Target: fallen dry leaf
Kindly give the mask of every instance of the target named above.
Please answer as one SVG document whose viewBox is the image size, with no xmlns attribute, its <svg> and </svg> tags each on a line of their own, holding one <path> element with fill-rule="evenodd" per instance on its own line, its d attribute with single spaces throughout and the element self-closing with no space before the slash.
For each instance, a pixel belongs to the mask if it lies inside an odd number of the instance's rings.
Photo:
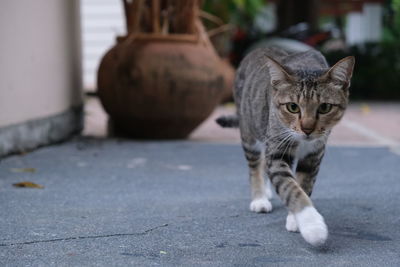
<svg viewBox="0 0 400 267">
<path fill-rule="evenodd" d="M 35 173 L 36 171 L 36 169 L 34 168 L 11 168 L 10 171 L 16 173 Z"/>
<path fill-rule="evenodd" d="M 362 104 L 360 107 L 361 113 L 365 114 L 366 115 L 370 113 L 371 111 L 371 110 L 370 106 L 366 104 Z"/>
<path fill-rule="evenodd" d="M 44 186 L 36 184 L 32 182 L 26 181 L 22 182 L 21 182 L 13 184 L 13 186 L 23 188 L 21 187 L 30 188 L 36 188 L 43 189 L 44 187 Z"/>
</svg>

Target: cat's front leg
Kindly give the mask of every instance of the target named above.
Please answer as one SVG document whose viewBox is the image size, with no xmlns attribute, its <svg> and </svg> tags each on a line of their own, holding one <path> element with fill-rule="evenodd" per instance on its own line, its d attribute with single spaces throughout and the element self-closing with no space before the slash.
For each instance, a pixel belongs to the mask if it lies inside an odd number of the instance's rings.
<svg viewBox="0 0 400 267">
<path fill-rule="evenodd" d="M 289 211 L 286 219 L 286 223 L 285 228 L 286 226 L 287 231 L 292 232 L 299 232 L 298 227 L 294 213 L 293 213 Z"/>
<path fill-rule="evenodd" d="M 271 192 L 269 192 L 265 185 L 264 175 L 265 165 L 265 159 L 263 151 L 264 150 L 261 144 L 254 142 L 256 143 L 251 144 L 245 143 L 242 144 L 246 159 L 247 159 L 249 168 L 250 176 L 251 195 L 252 199 L 250 205 L 250 210 L 259 213 L 266 213 L 272 211 L 272 205 L 269 199 L 271 195 Z"/>
<path fill-rule="evenodd" d="M 313 245 L 319 245 L 324 243 L 328 236 L 328 230 L 323 218 L 314 207 L 310 198 L 297 182 L 291 168 L 293 161 L 292 156 L 277 153 L 270 156 L 268 164 L 268 175 L 277 193 L 288 208 L 290 213 L 288 217 L 289 221 L 288 230 L 296 230 L 293 221 L 293 217 L 303 238 L 309 243 Z"/>
<path fill-rule="evenodd" d="M 319 169 L 322 159 L 324 155 L 325 148 L 323 146 L 317 150 L 313 152 L 308 154 L 303 158 L 299 159 L 296 169 L 296 179 L 300 185 L 307 194 L 309 196 L 311 196 L 313 188 Z"/>
<path fill-rule="evenodd" d="M 313 189 L 314 184 L 318 173 L 320 164 L 322 159 L 324 155 L 324 148 L 320 148 L 320 149 L 311 153 L 307 155 L 303 158 L 299 160 L 296 169 L 296 179 L 298 183 L 307 195 L 311 196 Z M 298 230 L 297 222 L 296 222 L 294 214 L 291 212 L 289 212 L 286 221 L 286 230 L 293 232 L 297 232 Z"/>
</svg>

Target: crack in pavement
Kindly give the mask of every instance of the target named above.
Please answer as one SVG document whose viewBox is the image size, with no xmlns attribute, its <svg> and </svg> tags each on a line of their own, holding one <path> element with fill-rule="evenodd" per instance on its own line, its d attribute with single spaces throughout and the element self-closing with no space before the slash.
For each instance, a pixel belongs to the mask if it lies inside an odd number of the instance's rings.
<svg viewBox="0 0 400 267">
<path fill-rule="evenodd" d="M 131 236 L 138 236 L 145 235 L 151 232 L 160 228 L 166 227 L 170 224 L 164 224 L 146 230 L 142 232 L 134 233 L 109 234 L 105 235 L 84 236 L 61 238 L 42 240 L 28 241 L 24 242 L 10 243 L 8 244 L 4 243 L 0 244 L 0 247 L 5 247 L 19 245 L 25 245 L 41 243 L 57 242 L 62 241 L 78 240 L 85 239 L 90 239 L 105 238 L 110 237 Z"/>
<path fill-rule="evenodd" d="M 79 236 L 63 238 L 48 239 L 42 240 L 37 240 L 21 242 L 11 243 L 0 243 L 0 247 L 7 247 L 19 245 L 27 245 L 41 243 L 46 243 L 64 241 L 76 240 L 89 239 L 106 238 L 110 237 L 129 236 L 139 236 L 148 234 L 148 233 L 158 229 L 161 228 L 169 226 L 169 225 L 170 224 L 166 223 L 165 224 L 159 225 L 155 227 L 148 229 L 142 232 L 134 233 L 109 234 L 105 235 L 83 236 Z M 236 218 L 241 217 L 252 217 L 250 213 L 249 215 L 251 216 L 241 216 L 238 214 L 233 214 L 235 215 L 223 216 L 219 216 L 209 218 L 211 219 Z M 191 218 L 187 220 L 184 220 L 180 223 L 191 223 L 197 219 Z"/>
<path fill-rule="evenodd" d="M 25 245 L 41 243 L 46 243 L 64 241 L 77 240 L 86 239 L 90 239 L 105 238 L 109 237 L 130 236 L 139 236 L 144 235 L 150 232 L 158 229 L 161 228 L 169 226 L 169 225 L 170 224 L 167 223 L 148 229 L 142 232 L 136 233 L 129 233 L 113 234 L 103 235 L 85 236 L 81 236 L 62 238 L 39 240 L 21 242 L 11 243 L 0 243 L 0 247 L 6 247 L 20 245 Z M 213 217 L 213 219 L 231 218 L 235 218 L 239 217 L 239 213 L 234 215 Z M 191 219 L 186 221 L 186 220 L 182 221 L 182 223 L 191 222 L 195 220 L 196 219 L 191 218 Z"/>
</svg>

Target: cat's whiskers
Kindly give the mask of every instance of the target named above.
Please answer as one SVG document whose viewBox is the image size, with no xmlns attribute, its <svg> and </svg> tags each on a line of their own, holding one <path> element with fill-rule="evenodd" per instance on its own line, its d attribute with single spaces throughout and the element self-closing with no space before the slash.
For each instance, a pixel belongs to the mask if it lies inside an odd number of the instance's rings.
<svg viewBox="0 0 400 267">
<path fill-rule="evenodd" d="M 294 144 L 296 141 L 294 138 L 292 142 L 290 145 L 290 151 L 289 149 L 288 153 L 293 153 L 293 150 L 297 148 L 299 146 L 294 146 Z"/>
<path fill-rule="evenodd" d="M 290 129 L 285 129 L 285 130 L 274 136 L 272 136 L 266 139 L 268 140 L 265 141 L 269 141 L 273 139 L 276 139 L 285 135 L 292 132 Z"/>
<path fill-rule="evenodd" d="M 279 145 L 274 146 L 272 152 L 271 150 L 271 154 L 275 153 L 277 151 L 283 146 L 290 142 L 291 141 L 293 136 L 292 135 L 292 131 L 288 130 L 286 133 L 288 134 L 282 139 L 280 141 L 278 144 Z M 283 154 L 282 157 L 284 154 L 283 152 Z"/>
<path fill-rule="evenodd" d="M 268 143 L 275 143 L 277 141 L 279 142 L 277 146 L 274 146 L 274 148 L 279 148 L 281 144 L 287 137 L 291 135 L 291 134 L 290 130 L 285 130 L 287 131 L 282 132 L 279 134 L 275 136 L 269 138 L 265 141 L 266 145 Z"/>
<path fill-rule="evenodd" d="M 277 141 L 279 142 L 278 145 L 274 146 L 274 148 L 279 148 L 282 144 L 282 143 L 286 141 L 287 138 L 291 136 L 290 132 L 288 131 L 286 131 L 284 132 L 279 135 L 275 136 L 275 138 L 272 138 L 268 141 L 272 141 L 274 144 L 276 140 Z"/>
<path fill-rule="evenodd" d="M 289 140 L 288 138 L 287 144 L 285 148 L 283 153 L 282 154 L 281 160 L 283 159 L 284 155 L 285 155 L 288 148 L 289 148 L 289 151 L 288 151 L 290 154 L 290 149 L 296 140 L 295 138 L 290 138 Z"/>
</svg>

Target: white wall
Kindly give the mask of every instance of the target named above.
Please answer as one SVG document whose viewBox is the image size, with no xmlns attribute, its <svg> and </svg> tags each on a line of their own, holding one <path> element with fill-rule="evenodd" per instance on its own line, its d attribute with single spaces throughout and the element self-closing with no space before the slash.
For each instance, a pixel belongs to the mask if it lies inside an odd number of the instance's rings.
<svg viewBox="0 0 400 267">
<path fill-rule="evenodd" d="M 79 0 L 0 0 L 0 128 L 6 126 L 17 124 L 36 119 L 43 118 L 58 114 L 82 103 L 81 79 L 80 37 L 79 18 Z"/>
<path fill-rule="evenodd" d="M 383 27 L 382 24 L 383 9 L 381 3 L 364 3 L 362 12 L 352 12 L 347 15 L 346 36 L 346 40 L 348 44 L 352 45 L 361 44 L 367 42 L 378 42 L 381 40 Z"/>
<path fill-rule="evenodd" d="M 116 42 L 116 36 L 121 35 L 125 35 L 125 28 L 124 14 L 122 4 L 122 0 L 81 0 L 82 35 L 83 39 L 83 73 L 84 89 L 88 91 L 95 91 L 96 89 L 97 71 L 100 60 L 107 50 L 108 51 Z"/>
</svg>

